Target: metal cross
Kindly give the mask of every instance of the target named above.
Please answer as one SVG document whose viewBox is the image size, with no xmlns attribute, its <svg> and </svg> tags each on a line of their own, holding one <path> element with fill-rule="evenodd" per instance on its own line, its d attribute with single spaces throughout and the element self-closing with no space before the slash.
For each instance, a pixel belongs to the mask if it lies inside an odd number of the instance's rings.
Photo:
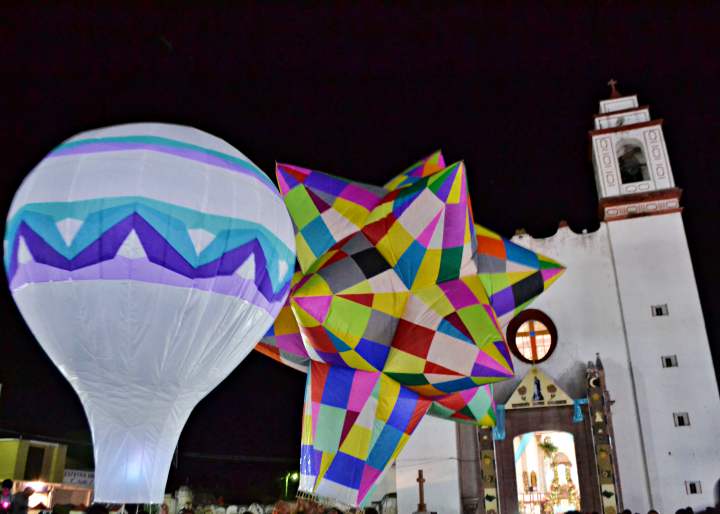
<svg viewBox="0 0 720 514">
<path fill-rule="evenodd" d="M 619 92 L 616 87 L 617 83 L 618 83 L 616 79 L 612 79 L 607 83 L 611 88 L 611 98 L 616 98 L 621 96 Z"/>
</svg>

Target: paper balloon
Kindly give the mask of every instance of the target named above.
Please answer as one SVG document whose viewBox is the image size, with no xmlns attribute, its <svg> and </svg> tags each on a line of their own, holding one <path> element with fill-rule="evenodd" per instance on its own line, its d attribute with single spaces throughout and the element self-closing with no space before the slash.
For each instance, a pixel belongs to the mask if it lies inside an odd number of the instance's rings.
<svg viewBox="0 0 720 514">
<path fill-rule="evenodd" d="M 149 123 L 117 126 L 81 133 L 58 146 L 27 177 L 14 198 L 7 220 L 4 261 L 12 295 L 36 338 L 80 396 L 95 441 L 95 501 L 121 503 L 161 502 L 171 461 L 181 430 L 195 405 L 240 363 L 269 327 L 285 302 L 295 261 L 293 228 L 285 206 L 270 179 L 232 146 L 214 136 L 189 127 Z"/>
<path fill-rule="evenodd" d="M 361 505 L 384 470 L 395 460 L 424 414 L 482 425 L 494 425 L 494 406 L 490 384 L 513 376 L 512 363 L 503 335 L 503 324 L 553 282 L 564 271 L 562 265 L 510 242 L 473 223 L 463 162 L 447 166 L 439 152 L 411 167 L 382 188 L 345 180 L 324 173 L 284 164 L 277 165 L 278 183 L 295 226 L 299 271 L 295 274 L 289 300 L 257 350 L 297 369 L 309 369 L 303 421 L 300 492 L 350 505 Z"/>
</svg>

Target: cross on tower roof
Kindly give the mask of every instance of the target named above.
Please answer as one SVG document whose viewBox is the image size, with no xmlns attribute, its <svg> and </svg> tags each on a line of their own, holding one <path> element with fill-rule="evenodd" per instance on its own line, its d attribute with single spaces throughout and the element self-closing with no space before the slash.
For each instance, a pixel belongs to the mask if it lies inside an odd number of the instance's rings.
<svg viewBox="0 0 720 514">
<path fill-rule="evenodd" d="M 616 86 L 618 82 L 617 80 L 613 79 L 612 79 L 607 83 L 611 88 L 611 98 L 617 98 L 621 97 L 621 93 L 617 90 Z"/>
</svg>

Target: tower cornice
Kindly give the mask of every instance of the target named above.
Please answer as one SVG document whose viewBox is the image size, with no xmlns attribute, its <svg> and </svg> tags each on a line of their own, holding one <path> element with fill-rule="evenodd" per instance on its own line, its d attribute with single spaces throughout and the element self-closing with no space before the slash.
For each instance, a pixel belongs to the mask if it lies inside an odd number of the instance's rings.
<svg viewBox="0 0 720 514">
<path fill-rule="evenodd" d="M 680 204 L 682 189 L 675 187 L 656 191 L 652 191 L 622 195 L 609 198 L 602 198 L 599 203 L 599 214 L 601 219 L 607 222 L 645 216 L 681 212 L 682 208 Z"/>
<path fill-rule="evenodd" d="M 592 138 L 594 136 L 612 133 L 625 132 L 629 130 L 638 129 L 653 126 L 662 125 L 664 121 L 661 117 L 660 119 L 652 120 L 644 122 L 637 123 L 608 128 L 591 130 L 589 132 L 589 137 Z M 638 109 L 632 109 L 633 111 Z"/>
</svg>

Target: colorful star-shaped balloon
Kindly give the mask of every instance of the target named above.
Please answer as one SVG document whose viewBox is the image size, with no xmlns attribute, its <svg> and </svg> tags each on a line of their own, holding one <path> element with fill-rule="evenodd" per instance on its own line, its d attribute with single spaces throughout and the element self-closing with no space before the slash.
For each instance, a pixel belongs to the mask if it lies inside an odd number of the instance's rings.
<svg viewBox="0 0 720 514">
<path fill-rule="evenodd" d="M 360 505 L 384 470 L 394 461 L 424 414 L 490 426 L 495 423 L 491 383 L 513 376 L 512 364 L 501 326 L 557 278 L 564 268 L 556 262 L 526 250 L 473 223 L 463 162 L 446 166 L 439 151 L 409 168 L 382 188 L 354 182 L 312 170 L 281 164 L 277 166 L 278 183 L 295 226 L 298 264 L 288 303 L 257 350 L 297 369 L 309 370 L 303 420 L 300 491 L 351 505 Z"/>
</svg>

